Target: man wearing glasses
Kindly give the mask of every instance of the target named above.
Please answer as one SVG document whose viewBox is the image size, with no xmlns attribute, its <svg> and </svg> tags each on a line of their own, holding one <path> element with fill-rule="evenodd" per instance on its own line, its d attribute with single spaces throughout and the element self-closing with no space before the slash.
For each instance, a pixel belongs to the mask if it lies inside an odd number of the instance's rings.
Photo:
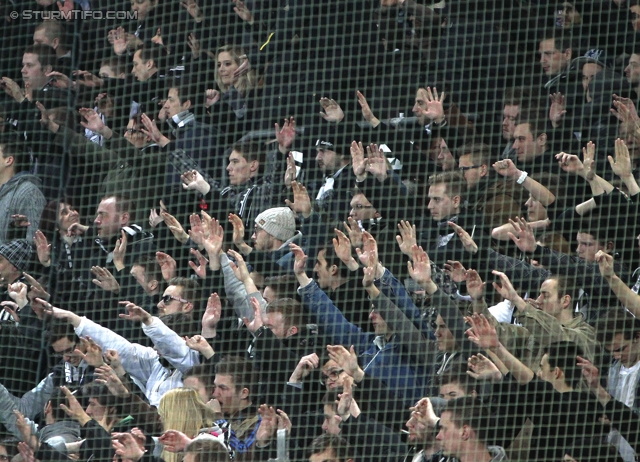
<svg viewBox="0 0 640 462">
<path fill-rule="evenodd" d="M 170 314 L 181 313 L 192 315 L 194 308 L 197 308 L 197 292 L 199 287 L 196 281 L 188 278 L 178 277 L 174 277 L 169 281 L 169 285 L 164 292 L 162 297 L 157 305 L 158 313 L 160 317 Z"/>
</svg>

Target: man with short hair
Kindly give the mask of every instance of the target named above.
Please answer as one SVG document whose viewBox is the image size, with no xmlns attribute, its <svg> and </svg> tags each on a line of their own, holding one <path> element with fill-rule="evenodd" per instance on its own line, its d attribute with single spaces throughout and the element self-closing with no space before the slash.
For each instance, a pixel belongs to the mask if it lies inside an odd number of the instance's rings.
<svg viewBox="0 0 640 462">
<path fill-rule="evenodd" d="M 624 72 L 627 82 L 631 85 L 636 97 L 635 98 L 636 104 L 640 99 L 640 53 L 633 52 L 629 57 L 628 63 L 624 70 Z M 635 105 L 638 107 L 638 104 Z"/>
<path fill-rule="evenodd" d="M 0 222 L 0 243 L 6 242 L 12 238 L 24 237 L 31 242 L 40 222 L 40 217 L 46 204 L 46 200 L 40 188 L 41 182 L 36 176 L 29 173 L 28 168 L 27 154 L 22 151 L 23 146 L 16 143 L 0 143 L 0 208 L 3 212 Z M 25 228 L 12 228 L 14 215 L 24 215 L 28 224 L 25 235 L 15 235 L 19 232 L 23 233 Z"/>
<path fill-rule="evenodd" d="M 48 86 L 51 79 L 47 74 L 54 70 L 56 59 L 55 51 L 51 46 L 38 44 L 34 44 L 26 48 L 23 54 L 21 71 L 23 82 L 24 91 L 12 80 L 7 77 L 3 77 L 3 88 L 8 95 L 12 96 L 17 103 L 22 104 L 25 100 L 35 103 L 33 92 L 41 90 Z"/>
<path fill-rule="evenodd" d="M 313 440 L 308 450 L 309 456 L 309 462 L 327 462 L 331 461 L 340 462 L 354 462 L 356 455 L 346 440 L 339 436 L 326 433 Z"/>
<path fill-rule="evenodd" d="M 49 20 L 43 22 L 36 27 L 33 36 L 34 45 L 47 45 L 53 48 L 57 57 L 56 70 L 68 76 L 72 68 L 72 53 L 67 47 L 67 35 L 65 26 L 63 21 L 53 21 Z"/>
<path fill-rule="evenodd" d="M 440 429 L 435 439 L 442 444 L 444 455 L 457 458 L 460 462 L 502 462 L 508 460 L 507 456 L 503 448 L 499 446 L 493 446 L 486 444 L 491 430 L 490 424 L 491 416 L 489 410 L 475 397 L 463 397 L 450 400 L 441 415 L 439 422 Z"/>
<path fill-rule="evenodd" d="M 160 317 L 170 314 L 179 313 L 184 313 L 196 318 L 199 316 L 200 307 L 199 292 L 199 285 L 196 280 L 182 277 L 174 277 L 168 281 L 168 286 L 165 290 L 157 305 L 158 313 Z"/>
<path fill-rule="evenodd" d="M 501 159 L 507 159 L 516 160 L 516 156 L 513 147 L 514 131 L 520 120 L 520 116 L 524 109 L 532 105 L 532 95 L 529 87 L 511 87 L 506 89 L 503 99 L 503 104 L 502 139 L 506 141 L 506 145 L 501 155 Z"/>
</svg>

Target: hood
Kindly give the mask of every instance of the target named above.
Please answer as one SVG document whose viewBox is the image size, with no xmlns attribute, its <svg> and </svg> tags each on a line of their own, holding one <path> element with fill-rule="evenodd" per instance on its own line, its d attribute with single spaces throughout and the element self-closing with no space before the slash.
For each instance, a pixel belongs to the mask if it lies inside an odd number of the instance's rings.
<svg viewBox="0 0 640 462">
<path fill-rule="evenodd" d="M 40 441 L 48 442 L 51 438 L 58 437 L 70 442 L 77 441 L 80 439 L 80 428 L 77 422 L 69 420 L 62 420 L 49 425 L 47 425 L 40 429 L 39 436 Z"/>
<path fill-rule="evenodd" d="M 11 189 L 16 187 L 20 184 L 24 182 L 30 182 L 37 186 L 37 187 L 41 187 L 42 182 L 37 176 L 27 171 L 23 171 L 16 174 L 11 178 L 5 184 L 0 187 L 0 192 L 6 189 Z"/>
<path fill-rule="evenodd" d="M 288 252 L 289 244 L 294 243 L 298 244 L 299 242 L 302 238 L 302 233 L 298 230 L 295 235 L 285 242 L 282 245 L 277 251 L 286 249 Z"/>
</svg>

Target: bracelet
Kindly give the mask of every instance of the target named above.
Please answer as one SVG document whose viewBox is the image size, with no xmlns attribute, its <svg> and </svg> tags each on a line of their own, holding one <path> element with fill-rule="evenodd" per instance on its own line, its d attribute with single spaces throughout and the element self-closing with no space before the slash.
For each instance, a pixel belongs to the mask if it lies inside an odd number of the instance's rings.
<svg viewBox="0 0 640 462">
<path fill-rule="evenodd" d="M 517 184 L 523 184 L 526 179 L 528 175 L 529 174 L 525 171 L 522 171 L 522 172 L 518 179 L 516 180 Z"/>
</svg>

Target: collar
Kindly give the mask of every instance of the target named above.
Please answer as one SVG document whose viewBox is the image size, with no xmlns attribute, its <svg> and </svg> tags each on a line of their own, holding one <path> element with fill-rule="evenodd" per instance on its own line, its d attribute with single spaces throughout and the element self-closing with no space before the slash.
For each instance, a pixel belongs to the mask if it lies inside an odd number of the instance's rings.
<svg viewBox="0 0 640 462">
<path fill-rule="evenodd" d="M 175 115 L 166 121 L 172 129 L 173 134 L 179 129 L 191 124 L 195 121 L 195 116 L 191 112 L 187 110 L 188 111 L 183 111 Z"/>
</svg>

